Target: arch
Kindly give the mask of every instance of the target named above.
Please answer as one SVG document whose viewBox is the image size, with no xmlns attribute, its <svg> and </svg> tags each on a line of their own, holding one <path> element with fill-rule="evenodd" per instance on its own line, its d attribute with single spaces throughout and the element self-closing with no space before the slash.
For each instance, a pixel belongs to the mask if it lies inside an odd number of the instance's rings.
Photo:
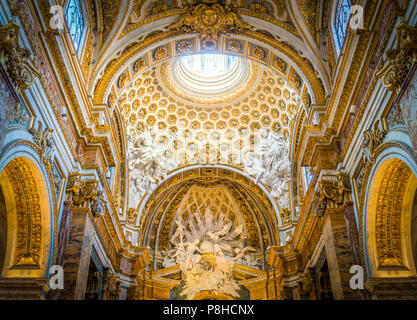
<svg viewBox="0 0 417 320">
<path fill-rule="evenodd" d="M 364 220 L 364 245 L 368 274 L 372 277 L 407 277 L 417 275 L 413 256 L 413 250 L 411 237 L 412 211 L 415 196 L 417 189 L 417 180 L 415 167 L 399 151 L 396 155 L 392 150 L 377 162 L 369 181 L 366 201 L 364 207 L 366 214 Z"/>
<path fill-rule="evenodd" d="M 0 175 L 0 185 L 5 199 L 7 227 L 7 239 L 5 260 L 1 273 L 2 277 L 17 277 L 34 278 L 45 277 L 48 273 L 48 267 L 50 262 L 51 236 L 52 232 L 50 218 L 50 208 L 48 191 L 41 171 L 35 162 L 27 157 L 21 156 L 14 158 L 5 165 Z"/>
<path fill-rule="evenodd" d="M 221 54 L 230 54 L 240 56 L 265 66 L 277 73 L 283 75 L 290 83 L 294 84 L 291 80 L 294 74 L 301 80 L 299 90 L 309 92 L 312 102 L 320 105 L 324 104 L 327 88 L 317 75 L 313 66 L 300 56 L 294 48 L 270 38 L 264 36 L 255 32 L 248 32 L 244 35 L 220 36 L 217 48 L 214 52 Z M 152 37 L 129 45 L 118 57 L 111 60 L 104 66 L 90 85 L 94 85 L 94 104 L 101 104 L 106 103 L 106 99 L 112 93 L 112 88 L 120 77 L 125 74 L 129 84 L 138 73 L 135 64 L 141 62 L 140 73 L 144 72 L 151 67 L 183 55 L 202 53 L 206 52 L 199 42 L 198 37 L 190 35 L 176 36 L 174 32 L 168 31 L 159 33 Z M 192 47 L 191 52 L 177 52 L 177 44 L 185 40 L 189 42 Z M 165 56 L 160 59 L 155 59 L 153 55 L 159 48 L 163 48 Z M 254 48 L 261 48 L 263 53 L 261 59 L 252 53 Z M 228 44 L 232 41 L 238 42 L 239 51 L 235 48 L 229 48 Z M 133 76 L 129 79 L 129 75 Z"/>
<path fill-rule="evenodd" d="M 232 200 L 234 209 L 238 209 L 234 213 L 241 221 L 246 231 L 251 233 L 253 240 L 253 245 L 265 249 L 270 245 L 277 245 L 279 239 L 277 218 L 274 213 L 273 206 L 269 201 L 268 196 L 248 178 L 240 175 L 230 170 L 211 167 L 187 169 L 169 178 L 152 193 L 141 206 L 143 212 L 139 219 L 141 230 L 139 245 L 149 247 L 153 249 L 166 249 L 169 243 L 170 233 L 175 224 L 175 218 L 179 208 L 183 206 L 185 198 L 194 187 L 212 185 L 209 187 L 223 188 L 228 198 Z"/>
<path fill-rule="evenodd" d="M 164 190 L 172 189 L 173 186 L 183 182 L 184 181 L 196 177 L 189 174 L 191 171 L 200 172 L 200 170 L 211 169 L 220 172 L 228 173 L 222 176 L 227 179 L 233 179 L 233 177 L 240 177 L 234 179 L 238 181 L 243 181 L 249 186 L 248 190 L 255 190 L 260 195 L 262 195 L 263 201 L 270 204 L 274 220 L 277 221 L 278 225 L 282 225 L 282 220 L 280 214 L 279 215 L 281 209 L 278 203 L 270 194 L 270 190 L 261 183 L 257 182 L 257 180 L 243 171 L 239 168 L 226 165 L 216 165 L 209 167 L 205 165 L 191 165 L 179 169 L 169 173 L 165 179 L 159 183 L 154 193 L 145 195 L 139 204 L 137 210 L 140 214 L 145 211 L 149 205 L 148 203 L 152 201 Z M 137 218 L 141 219 L 142 215 Z M 181 180 L 177 178 L 181 176 Z"/>
</svg>

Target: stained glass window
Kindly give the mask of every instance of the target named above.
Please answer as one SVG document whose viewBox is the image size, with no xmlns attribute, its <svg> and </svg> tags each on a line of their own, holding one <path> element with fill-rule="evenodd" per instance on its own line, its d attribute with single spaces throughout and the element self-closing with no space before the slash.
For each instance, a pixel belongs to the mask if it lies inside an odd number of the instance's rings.
<svg viewBox="0 0 417 320">
<path fill-rule="evenodd" d="M 67 7 L 66 6 L 65 16 L 67 23 L 76 51 L 78 52 L 81 44 L 82 39 L 85 26 L 83 14 L 80 4 L 79 0 L 69 0 Z"/>
<path fill-rule="evenodd" d="M 337 50 L 339 54 L 342 47 L 344 40 L 346 36 L 346 33 L 350 18 L 351 5 L 349 0 L 340 0 L 337 7 L 336 11 L 334 28 L 334 32 Z"/>
</svg>

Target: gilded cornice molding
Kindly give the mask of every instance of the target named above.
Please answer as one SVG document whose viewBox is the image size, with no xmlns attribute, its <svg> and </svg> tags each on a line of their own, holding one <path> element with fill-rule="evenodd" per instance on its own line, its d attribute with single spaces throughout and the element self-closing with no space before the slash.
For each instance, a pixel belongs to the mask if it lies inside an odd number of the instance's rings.
<svg viewBox="0 0 417 320">
<path fill-rule="evenodd" d="M 53 141 L 52 134 L 54 130 L 50 128 L 45 128 L 43 131 L 43 126 L 41 121 L 38 121 L 38 130 L 33 127 L 29 129 L 29 133 L 31 133 L 35 142 L 41 150 L 40 155 L 42 160 L 50 163 L 52 154 L 53 145 Z"/>
<path fill-rule="evenodd" d="M 368 105 L 373 95 L 376 86 L 380 78 L 373 76 L 372 81 L 370 81 L 369 87 L 366 94 L 360 104 L 356 104 L 360 107 L 354 123 L 346 140 L 342 154 L 340 155 L 340 159 L 344 159 L 347 153 L 362 119 L 365 113 L 368 109 Z M 396 19 L 399 13 L 398 9 L 392 16 L 391 21 L 386 29 L 386 31 L 383 36 L 380 40 L 380 46 L 376 48 L 377 50 L 376 55 L 381 56 L 385 50 L 389 40 L 391 33 L 395 27 Z M 384 66 L 380 62 L 376 70 L 379 71 Z M 382 20 L 385 17 L 381 17 Z M 378 61 L 381 59 L 379 57 Z"/>
<path fill-rule="evenodd" d="M 61 116 L 61 107 L 65 105 L 62 97 L 61 92 L 58 88 L 54 76 L 53 78 L 49 61 L 46 57 L 45 47 L 43 45 L 42 36 L 39 36 L 38 29 L 39 27 L 32 14 L 32 7 L 25 1 L 17 1 L 15 5 L 12 0 L 8 0 L 8 4 L 13 14 L 18 16 L 32 49 L 36 63 L 40 70 L 39 79 L 43 89 L 51 106 L 55 116 L 61 128 L 63 128 L 62 132 L 69 147 L 72 155 L 76 161 L 79 160 L 76 150 L 77 146 L 77 142 L 73 130 L 72 124 L 68 121 L 68 118 L 63 119 Z M 48 12 L 48 20 L 49 18 L 49 10 Z"/>
<path fill-rule="evenodd" d="M 101 144 L 104 155 L 110 166 L 114 166 L 115 162 L 111 146 L 111 140 L 107 137 L 99 137 L 95 134 L 93 129 L 89 128 L 85 119 L 84 118 L 84 113 L 82 110 L 78 100 L 77 101 L 76 93 L 71 83 L 68 71 L 65 67 L 65 64 L 55 37 L 47 36 L 44 38 L 52 52 L 52 56 L 56 67 L 57 67 L 57 72 L 63 84 L 63 89 L 71 104 L 70 103 L 77 126 L 78 134 L 86 139 L 87 144 Z M 86 106 L 90 121 L 91 120 L 95 119 L 91 112 L 91 106 L 87 105 Z M 88 100 L 84 101 L 87 103 Z"/>
<path fill-rule="evenodd" d="M 366 165 L 372 164 L 375 157 L 375 153 L 377 149 L 384 141 L 385 137 L 388 132 L 388 128 L 387 124 L 386 119 L 383 118 L 378 121 L 376 121 L 374 125 L 374 129 L 370 129 L 366 130 L 363 134 L 362 151 L 364 163 Z"/>
<path fill-rule="evenodd" d="M 150 16 L 146 16 L 143 20 L 135 21 L 130 18 L 124 29 L 121 33 L 119 39 L 136 30 L 143 26 L 162 19 L 173 16 L 178 15 L 182 15 L 187 12 L 188 8 L 182 8 L 172 7 L 167 10 L 159 12 Z M 251 8 L 237 7 L 236 12 L 242 16 L 246 16 L 256 18 L 262 20 L 280 27 L 298 37 L 300 37 L 299 33 L 291 21 L 283 21 L 279 20 L 274 17 L 264 14 Z M 132 10 L 131 14 L 135 13 L 137 17 L 137 11 L 142 9 L 137 7 Z"/>
<path fill-rule="evenodd" d="M 322 122 L 331 122 L 331 128 L 326 128 L 323 136 L 318 137 L 316 133 L 309 134 L 310 128 L 303 128 L 301 136 L 301 140 L 305 141 L 302 148 L 298 148 L 295 157 L 299 158 L 302 154 L 302 165 L 308 165 L 315 148 L 316 144 L 327 144 L 333 141 L 336 133 L 340 132 L 340 126 L 343 124 L 344 116 L 351 100 L 352 94 L 357 86 L 357 79 L 360 79 L 361 71 L 361 67 L 368 52 L 367 50 L 370 45 L 370 40 L 376 41 L 376 37 L 370 32 L 364 32 L 358 33 L 360 38 L 351 62 L 349 68 L 342 95 L 335 108 L 328 108 L 325 116 Z M 365 10 L 370 17 L 374 15 L 378 7 L 378 1 L 374 0 L 367 2 Z M 366 19 L 365 26 L 365 30 L 369 30 L 371 19 Z M 330 106 L 335 105 L 335 96 L 334 93 L 329 101 Z M 352 45 L 352 41 L 348 41 L 348 47 Z M 331 114 L 335 115 L 330 119 Z M 346 40 L 351 40 L 351 37 L 350 37 Z M 342 64 L 342 70 L 344 67 Z"/>
<path fill-rule="evenodd" d="M 110 138 L 102 136 L 98 138 L 93 129 L 88 127 L 83 115 L 85 114 L 82 110 L 79 102 L 76 96 L 76 93 L 70 80 L 71 78 L 65 66 L 66 65 L 63 58 L 61 50 L 58 44 L 57 36 L 51 36 L 48 32 L 43 39 L 49 48 L 58 75 L 63 85 L 62 88 L 69 101 L 75 117 L 76 129 L 76 134 L 80 136 L 84 135 L 87 144 L 101 144 L 103 153 L 109 165 L 112 166 L 116 163 L 113 155 Z M 46 2 L 40 5 L 41 13 L 49 19 L 49 7 Z M 86 110 L 90 120 L 94 120 L 95 119 L 91 111 L 92 108 L 89 104 L 89 100 L 87 99 L 83 101 L 86 103 Z M 74 158 L 79 161 L 82 160 L 75 156 Z M 58 119 L 62 117 L 57 116 Z M 65 127 L 63 131 L 65 132 Z"/>
</svg>

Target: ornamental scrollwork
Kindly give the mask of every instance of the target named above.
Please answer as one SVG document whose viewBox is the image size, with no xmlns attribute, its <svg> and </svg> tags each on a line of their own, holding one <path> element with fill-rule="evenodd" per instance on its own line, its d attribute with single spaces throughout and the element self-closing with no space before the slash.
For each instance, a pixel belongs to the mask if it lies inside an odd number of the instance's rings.
<svg viewBox="0 0 417 320">
<path fill-rule="evenodd" d="M 369 129 L 364 132 L 364 136 L 362 144 L 362 150 L 364 163 L 371 162 L 374 157 L 375 152 L 378 147 L 384 142 L 385 137 L 388 132 L 387 124 L 385 119 L 382 119 L 374 124 L 374 129 Z M 381 127 L 380 125 L 381 122 Z"/>
<path fill-rule="evenodd" d="M 196 33 L 200 35 L 204 43 L 213 43 L 217 42 L 218 38 L 221 33 L 238 33 L 251 28 L 249 25 L 241 21 L 237 11 L 237 7 L 232 5 L 225 5 L 218 3 L 207 3 L 209 4 L 202 3 L 195 5 L 187 6 L 184 13 L 180 17 L 179 21 L 169 26 L 169 29 L 184 33 Z"/>
<path fill-rule="evenodd" d="M 95 179 L 87 180 L 81 180 L 81 174 L 77 173 L 70 175 L 66 190 L 67 196 L 67 200 L 72 202 L 73 206 L 77 208 L 89 208 L 94 217 L 105 214 L 106 202 L 103 191 L 99 190 L 99 181 Z"/>
<path fill-rule="evenodd" d="M 397 126 L 404 126 L 405 124 L 405 120 L 403 112 L 400 105 L 394 105 L 387 119 L 388 124 L 392 127 Z"/>
<path fill-rule="evenodd" d="M 129 208 L 127 211 L 126 216 L 127 214 L 127 223 L 133 225 L 135 224 L 138 213 L 135 209 L 136 208 Z"/>
<path fill-rule="evenodd" d="M 350 193 L 352 189 L 350 184 L 349 177 L 350 176 L 345 173 L 340 172 L 336 174 L 337 178 L 336 180 L 321 179 L 318 183 L 318 189 L 315 195 L 316 200 L 315 213 L 317 216 L 322 217 L 324 216 L 328 208 L 340 208 L 344 206 L 349 201 Z"/>
<path fill-rule="evenodd" d="M 38 128 L 36 129 L 33 127 L 29 129 L 29 133 L 32 134 L 34 141 L 39 147 L 41 151 L 40 152 L 40 153 L 42 160 L 50 162 L 49 161 L 51 160 L 53 145 L 53 139 L 52 135 L 54 131 L 53 129 L 49 128 L 43 129 L 43 127 L 42 122 L 38 121 Z"/>
<path fill-rule="evenodd" d="M 30 60 L 31 53 L 28 49 L 20 47 L 18 43 L 18 34 L 20 27 L 16 22 L 12 22 L 8 24 L 0 27 L 0 61 L 4 66 L 12 81 L 18 90 L 24 90 L 28 88 L 39 74 L 39 70 L 34 66 Z"/>
<path fill-rule="evenodd" d="M 92 200 L 90 204 L 90 208 L 93 215 L 95 217 L 104 215 L 106 206 L 106 201 L 103 192 L 104 191 L 98 190 Z"/>
<path fill-rule="evenodd" d="M 397 45 L 396 49 L 391 49 L 387 51 L 385 64 L 383 68 L 378 72 L 377 76 L 381 78 L 384 86 L 390 90 L 398 93 L 407 75 L 413 64 L 417 62 L 417 28 L 410 26 L 406 23 L 402 23 L 397 28 Z"/>
</svg>

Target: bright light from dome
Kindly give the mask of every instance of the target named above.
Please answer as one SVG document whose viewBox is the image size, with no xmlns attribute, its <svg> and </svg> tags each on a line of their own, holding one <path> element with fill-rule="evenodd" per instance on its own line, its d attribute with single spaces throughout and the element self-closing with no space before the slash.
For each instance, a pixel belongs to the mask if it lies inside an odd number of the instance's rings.
<svg viewBox="0 0 417 320">
<path fill-rule="evenodd" d="M 252 79 L 251 66 L 249 62 L 239 57 L 216 54 L 202 54 L 186 56 L 176 59 L 171 65 L 172 83 L 178 86 L 181 96 L 199 100 L 201 101 L 210 97 L 213 104 L 217 104 L 214 99 L 224 99 L 225 96 L 235 94 L 248 83 L 248 79 Z"/>
<path fill-rule="evenodd" d="M 180 60 L 182 67 L 188 72 L 197 76 L 205 78 L 218 78 L 223 76 L 229 73 L 235 66 L 237 61 L 237 57 L 225 55 L 213 54 L 203 54 L 199 55 L 194 55 L 182 57 Z"/>
</svg>

